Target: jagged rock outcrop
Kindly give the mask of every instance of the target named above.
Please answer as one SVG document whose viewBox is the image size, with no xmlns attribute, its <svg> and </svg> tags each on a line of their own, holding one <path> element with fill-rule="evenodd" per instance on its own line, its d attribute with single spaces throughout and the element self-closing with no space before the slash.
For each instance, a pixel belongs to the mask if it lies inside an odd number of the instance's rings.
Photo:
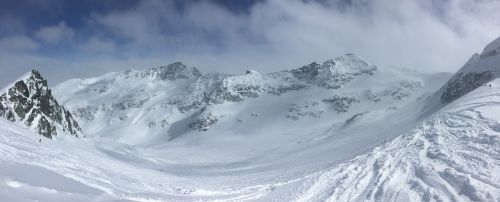
<svg viewBox="0 0 500 202">
<path fill-rule="evenodd" d="M 293 104 L 289 106 L 288 111 L 286 118 L 288 118 L 296 121 L 304 117 L 320 118 L 321 116 L 325 111 L 319 106 L 321 104 L 317 101 L 313 100 L 309 100 L 305 102 L 298 104 Z"/>
<path fill-rule="evenodd" d="M 334 96 L 331 97 L 326 99 L 321 100 L 325 103 L 332 104 L 334 107 L 335 111 L 339 112 L 337 113 L 347 112 L 351 106 L 351 104 L 355 102 L 359 102 L 359 100 L 354 97 L 350 97 L 334 95 Z"/>
<path fill-rule="evenodd" d="M 219 104 L 227 101 L 230 102 L 237 102 L 242 101 L 246 97 L 253 98 L 257 97 L 263 91 L 264 82 L 261 74 L 258 72 L 252 70 L 248 70 L 244 75 L 233 75 L 223 78 L 218 82 L 216 82 L 214 89 L 210 94 L 208 98 L 208 103 Z"/>
<path fill-rule="evenodd" d="M 197 68 L 193 67 L 189 67 L 184 64 L 180 62 L 176 62 L 165 66 L 161 66 L 148 69 L 144 71 L 140 71 L 130 70 L 125 71 L 119 76 L 126 79 L 133 78 L 141 78 L 153 80 L 168 80 L 173 81 L 181 79 L 197 78 L 202 76 L 202 74 Z"/>
<path fill-rule="evenodd" d="M 219 121 L 219 119 L 225 116 L 221 114 L 209 111 L 206 107 L 205 107 L 201 109 L 199 114 L 194 120 L 189 123 L 188 127 L 194 130 L 202 131 L 206 131 L 211 126 L 215 124 Z"/>
<path fill-rule="evenodd" d="M 440 98 L 442 103 L 449 103 L 468 93 L 486 83 L 494 79 L 493 73 L 489 71 L 485 71 L 483 72 L 473 72 L 465 73 L 461 72 L 455 75 L 447 84 L 443 89 L 443 93 L 442 93 Z"/>
<path fill-rule="evenodd" d="M 377 70 L 376 66 L 370 64 L 358 57 L 353 54 L 346 54 L 346 55 L 327 61 L 321 64 L 315 62 L 297 69 L 291 70 L 294 77 L 306 82 L 312 84 L 331 89 L 336 89 L 341 87 L 353 80 L 358 76 L 362 74 L 366 74 L 371 75 Z"/>
<path fill-rule="evenodd" d="M 0 116 L 5 118 L 10 121 L 14 122 L 18 121 L 33 129 L 38 133 L 48 138 L 51 138 L 56 135 L 63 133 L 67 133 L 78 137 L 78 136 L 82 134 L 79 125 L 73 118 L 72 114 L 59 104 L 56 99 L 52 96 L 51 90 L 47 87 L 47 81 L 43 79 L 38 71 L 34 70 L 25 75 L 11 86 L 5 89 L 0 96 Z"/>
<path fill-rule="evenodd" d="M 188 67 L 182 63 L 181 62 L 177 62 L 168 65 L 149 69 L 141 74 L 144 77 L 150 77 L 156 79 L 164 80 L 168 80 L 187 79 L 193 77 L 199 77 L 202 75 L 201 73 L 197 68 L 193 67 Z"/>
<path fill-rule="evenodd" d="M 440 90 L 440 100 L 442 104 L 447 104 L 453 101 L 479 87 L 487 83 L 500 76 L 500 37 L 495 40 L 486 46 L 481 54 L 474 54 L 469 60 Z"/>
</svg>

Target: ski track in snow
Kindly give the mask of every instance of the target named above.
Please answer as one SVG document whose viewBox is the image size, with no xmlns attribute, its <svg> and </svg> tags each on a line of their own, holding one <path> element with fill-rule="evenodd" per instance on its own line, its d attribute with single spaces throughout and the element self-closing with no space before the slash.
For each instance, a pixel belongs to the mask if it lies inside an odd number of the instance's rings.
<svg viewBox="0 0 500 202">
<path fill-rule="evenodd" d="M 500 102 L 493 101 L 473 102 L 460 100 L 455 104 L 447 107 L 444 112 L 438 113 L 418 127 L 379 147 L 368 153 L 321 173 L 312 186 L 298 198 L 302 201 L 411 201 L 500 201 L 500 124 L 497 117 L 490 118 L 483 116 L 483 106 L 488 106 L 488 110 L 500 110 Z M 475 97 L 470 101 L 476 101 L 482 97 L 499 99 L 500 95 L 493 90 L 486 95 Z"/>
</svg>

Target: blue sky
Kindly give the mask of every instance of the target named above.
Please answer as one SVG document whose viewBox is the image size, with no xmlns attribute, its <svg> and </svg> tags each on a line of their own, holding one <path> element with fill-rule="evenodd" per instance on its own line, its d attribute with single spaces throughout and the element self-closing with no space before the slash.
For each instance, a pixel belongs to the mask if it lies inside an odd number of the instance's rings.
<svg viewBox="0 0 500 202">
<path fill-rule="evenodd" d="M 5 85 L 34 67 L 38 68 L 52 85 L 67 79 L 78 77 L 89 77 L 113 71 L 120 71 L 131 68 L 142 69 L 181 61 L 190 66 L 196 66 L 205 71 L 220 71 L 238 74 L 249 68 L 264 72 L 293 68 L 315 61 L 322 61 L 347 53 L 355 53 L 373 63 L 383 67 L 393 65 L 425 71 L 456 71 L 474 52 L 479 52 L 487 43 L 500 35 L 500 1 L 476 0 L 381 0 L 377 1 L 363 0 L 274 0 L 270 1 L 230 0 L 157 1 L 119 0 L 71 0 L 1 0 L 0 8 L 0 86 Z"/>
</svg>

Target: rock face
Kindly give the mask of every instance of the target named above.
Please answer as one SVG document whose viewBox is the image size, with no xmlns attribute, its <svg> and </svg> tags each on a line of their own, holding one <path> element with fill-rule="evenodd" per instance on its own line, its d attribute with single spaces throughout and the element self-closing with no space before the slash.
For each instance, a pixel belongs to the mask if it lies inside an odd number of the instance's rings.
<svg viewBox="0 0 500 202">
<path fill-rule="evenodd" d="M 443 92 L 440 98 L 442 103 L 449 103 L 468 93 L 486 83 L 494 79 L 493 73 L 489 71 L 485 71 L 483 72 L 479 72 L 459 73 L 454 76 L 443 89 Z"/>
<path fill-rule="evenodd" d="M 189 128 L 200 131 L 207 131 L 209 127 L 215 124 L 219 121 L 219 119 L 223 117 L 225 115 L 216 114 L 218 113 L 208 112 L 205 108 L 201 110 L 201 114 L 194 120 L 188 125 Z"/>
<path fill-rule="evenodd" d="M 323 99 L 323 102 L 331 104 L 335 105 L 334 106 L 336 111 L 340 113 L 343 112 L 347 112 L 353 102 L 360 102 L 354 97 L 344 97 L 335 95 L 335 96 L 325 99 Z"/>
<path fill-rule="evenodd" d="M 486 46 L 481 54 L 474 54 L 464 66 L 442 87 L 441 92 L 440 100 L 442 104 L 447 104 L 451 102 L 500 76 L 500 37 L 495 40 Z"/>
<path fill-rule="evenodd" d="M 263 90 L 264 86 L 263 76 L 258 72 L 249 70 L 243 75 L 231 75 L 221 79 L 220 81 L 216 82 L 210 95 L 207 99 L 209 103 L 218 104 L 226 102 L 238 102 L 243 101 L 245 97 L 252 98 L 258 97 L 258 96 Z"/>
<path fill-rule="evenodd" d="M 51 91 L 47 85 L 47 81 L 43 79 L 38 71 L 33 70 L 12 85 L 5 89 L 0 96 L 0 116 L 5 118 L 10 121 L 14 122 L 18 121 L 23 123 L 45 137 L 49 138 L 62 133 L 67 133 L 78 137 L 81 133 L 81 130 L 78 124 L 73 118 L 70 112 L 58 104 L 57 100 L 53 97 Z"/>
<path fill-rule="evenodd" d="M 348 83 L 354 79 L 358 76 L 362 74 L 366 74 L 371 75 L 377 70 L 377 67 L 368 63 L 360 58 L 352 54 L 346 54 L 346 55 L 327 61 L 322 64 L 316 63 L 312 63 L 306 66 L 291 71 L 293 76 L 308 83 L 316 85 L 330 89 L 335 89 L 339 88 Z"/>
<path fill-rule="evenodd" d="M 141 77 L 157 79 L 158 80 L 170 80 L 187 79 L 193 77 L 199 77 L 202 75 L 198 69 L 193 67 L 188 67 L 182 63 L 181 62 L 178 62 L 167 65 L 149 69 L 146 71 L 142 72 L 139 74 Z"/>
</svg>

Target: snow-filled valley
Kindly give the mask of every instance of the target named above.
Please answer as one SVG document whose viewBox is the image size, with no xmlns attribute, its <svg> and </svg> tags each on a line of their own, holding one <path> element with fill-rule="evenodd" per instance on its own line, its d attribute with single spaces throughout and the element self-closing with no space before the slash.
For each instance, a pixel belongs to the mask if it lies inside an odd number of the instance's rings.
<svg viewBox="0 0 500 202">
<path fill-rule="evenodd" d="M 143 201 L 432 201 L 500 201 L 500 52 L 500 38 L 486 47 L 483 53 L 475 55 L 454 75 L 443 73 L 421 73 L 403 68 L 375 66 L 353 54 L 348 54 L 320 63 L 314 63 L 298 68 L 269 73 L 262 73 L 250 70 L 239 75 L 201 72 L 196 68 L 177 63 L 141 71 L 133 70 L 106 74 L 96 78 L 68 80 L 48 90 L 35 71 L 24 76 L 15 83 L 1 91 L 0 102 L 0 198 L 17 201 L 111 201 L 120 200 Z"/>
</svg>

